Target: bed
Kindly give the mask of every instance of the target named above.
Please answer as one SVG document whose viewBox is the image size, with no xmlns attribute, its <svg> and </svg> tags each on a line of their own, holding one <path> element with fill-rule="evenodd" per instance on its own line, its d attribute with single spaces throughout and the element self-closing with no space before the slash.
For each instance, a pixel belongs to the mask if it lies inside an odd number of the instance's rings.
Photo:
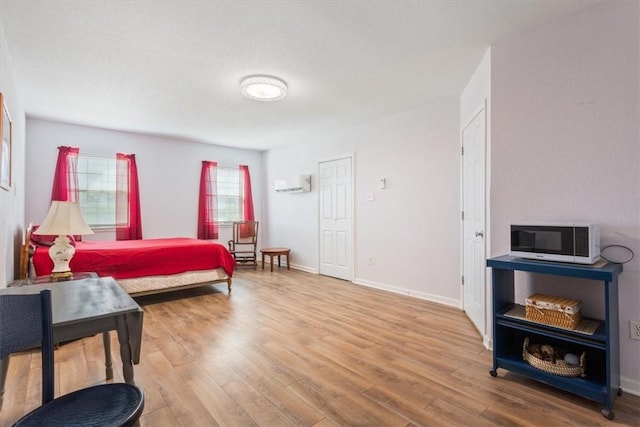
<svg viewBox="0 0 640 427">
<path fill-rule="evenodd" d="M 139 296 L 225 282 L 230 293 L 235 263 L 233 257 L 225 246 L 219 243 L 191 238 L 164 238 L 154 239 L 119 241 L 75 241 L 75 254 L 70 263 L 72 271 L 81 272 L 96 272 L 100 277 L 112 276 L 131 296 Z M 50 245 L 40 240 L 34 241 L 28 229 L 27 234 L 31 249 L 31 263 L 36 276 L 50 275 L 54 265 L 48 253 Z"/>
</svg>

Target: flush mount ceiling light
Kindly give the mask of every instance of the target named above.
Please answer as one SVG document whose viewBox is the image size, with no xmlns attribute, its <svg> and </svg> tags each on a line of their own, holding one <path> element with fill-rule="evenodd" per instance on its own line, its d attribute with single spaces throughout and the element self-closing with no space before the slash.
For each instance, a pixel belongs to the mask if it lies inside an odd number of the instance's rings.
<svg viewBox="0 0 640 427">
<path fill-rule="evenodd" d="M 260 101 L 274 101 L 279 100 L 285 97 L 287 92 L 287 86 L 285 82 L 277 78 L 259 75 L 245 77 L 240 83 L 242 94 L 248 98 Z"/>
</svg>

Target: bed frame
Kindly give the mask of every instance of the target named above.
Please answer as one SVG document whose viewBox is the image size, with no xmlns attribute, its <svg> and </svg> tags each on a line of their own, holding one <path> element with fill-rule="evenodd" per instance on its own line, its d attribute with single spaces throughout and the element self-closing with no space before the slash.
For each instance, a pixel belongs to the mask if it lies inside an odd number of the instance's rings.
<svg viewBox="0 0 640 427">
<path fill-rule="evenodd" d="M 232 277 L 228 275 L 221 267 L 213 270 L 192 271 L 171 275 L 138 277 L 140 278 L 117 279 L 117 281 L 124 290 L 134 297 L 187 289 L 226 282 L 229 294 L 232 288 Z M 31 234 L 34 226 L 30 223 L 25 232 L 25 239 L 21 248 L 20 255 L 20 264 L 19 279 L 27 279 L 35 277 L 35 272 L 32 266 L 32 259 L 35 249 L 35 247 L 31 241 Z"/>
<path fill-rule="evenodd" d="M 221 268 L 213 270 L 208 270 L 188 272 L 164 276 L 152 276 L 129 279 L 118 279 L 117 281 L 122 287 L 126 291 L 133 297 L 155 294 L 199 287 L 209 285 L 216 283 L 227 283 L 228 292 L 231 293 L 232 285 L 232 278 L 225 273 Z"/>
</svg>

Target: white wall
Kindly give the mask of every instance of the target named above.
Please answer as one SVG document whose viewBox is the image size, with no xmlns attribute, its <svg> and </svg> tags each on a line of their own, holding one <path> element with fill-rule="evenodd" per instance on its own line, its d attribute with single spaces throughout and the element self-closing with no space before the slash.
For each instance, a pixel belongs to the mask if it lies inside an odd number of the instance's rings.
<svg viewBox="0 0 640 427">
<path fill-rule="evenodd" d="M 338 132 L 311 135 L 304 141 L 268 151 L 265 155 L 266 185 L 267 242 L 271 246 L 286 246 L 292 249 L 292 264 L 308 271 L 318 272 L 318 195 L 316 186 L 318 162 L 354 153 L 354 249 L 354 282 L 458 306 L 460 277 L 459 248 L 459 106 L 457 98 L 446 100 Z M 312 193 L 280 194 L 272 189 L 276 179 L 305 173 L 312 174 Z M 379 190 L 379 179 L 385 177 L 387 185 L 385 190 Z M 375 202 L 367 201 L 369 193 L 375 193 Z M 373 265 L 368 265 L 367 258 L 373 258 Z"/>
<path fill-rule="evenodd" d="M 13 124 L 12 165 L 12 173 L 13 183 L 12 188 L 8 191 L 0 188 L 0 287 L 4 287 L 16 278 L 19 270 L 19 252 L 23 237 L 24 222 L 25 166 L 25 116 L 23 107 L 17 91 L 10 53 L 5 38 L 2 26 L 0 26 L 0 91 L 4 96 L 6 106 Z"/>
<path fill-rule="evenodd" d="M 261 220 L 262 191 L 261 178 L 263 174 L 262 165 L 262 154 L 258 151 L 235 149 L 169 138 L 116 131 L 29 118 L 26 125 L 28 145 L 29 173 L 27 177 L 26 221 L 39 223 L 46 214 L 51 199 L 51 186 L 59 146 L 63 145 L 79 147 L 81 153 L 115 156 L 116 152 L 132 153 L 136 155 L 140 190 L 143 238 L 151 238 L 180 236 L 197 237 L 197 215 L 201 160 L 217 161 L 220 166 L 236 166 L 240 164 L 247 164 L 251 173 L 254 208 L 257 221 Z M 95 239 L 106 240 L 115 238 L 111 232 L 87 236 L 88 240 Z M 229 228 L 221 228 L 219 241 L 225 243 L 229 238 Z"/>
<path fill-rule="evenodd" d="M 492 230 L 491 257 L 508 252 L 508 225 L 515 221 L 581 221 L 598 223 L 602 230 L 602 245 L 619 244 L 629 246 L 636 254 L 634 261 L 625 265 L 619 284 L 620 315 L 621 371 L 623 388 L 640 394 L 640 342 L 629 339 L 629 320 L 640 320 L 640 247 L 639 38 L 639 3 L 634 0 L 610 2 L 518 37 L 513 37 L 492 47 L 491 226 Z M 584 314 L 601 317 L 603 295 L 601 287 L 585 281 L 559 282 L 528 275 L 529 284 L 517 297 L 522 298 L 533 290 L 557 292 L 560 286 L 564 295 L 582 300 Z"/>
</svg>

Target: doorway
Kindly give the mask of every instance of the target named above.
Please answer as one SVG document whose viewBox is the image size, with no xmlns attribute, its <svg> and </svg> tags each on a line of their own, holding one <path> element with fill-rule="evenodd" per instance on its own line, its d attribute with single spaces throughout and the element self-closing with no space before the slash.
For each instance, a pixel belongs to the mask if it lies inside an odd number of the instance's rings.
<svg viewBox="0 0 640 427">
<path fill-rule="evenodd" d="M 325 275 L 351 281 L 353 274 L 353 203 L 352 199 L 353 189 L 353 157 L 346 157 L 338 159 L 320 162 L 318 168 L 318 185 L 320 217 L 319 226 L 319 273 Z"/>
<path fill-rule="evenodd" d="M 485 255 L 486 251 L 485 242 L 485 213 L 486 189 L 485 185 L 486 167 L 486 102 L 462 130 L 462 186 L 462 234 L 463 250 L 462 254 L 463 278 L 463 309 L 483 337 L 486 333 L 486 320 Z"/>
</svg>

